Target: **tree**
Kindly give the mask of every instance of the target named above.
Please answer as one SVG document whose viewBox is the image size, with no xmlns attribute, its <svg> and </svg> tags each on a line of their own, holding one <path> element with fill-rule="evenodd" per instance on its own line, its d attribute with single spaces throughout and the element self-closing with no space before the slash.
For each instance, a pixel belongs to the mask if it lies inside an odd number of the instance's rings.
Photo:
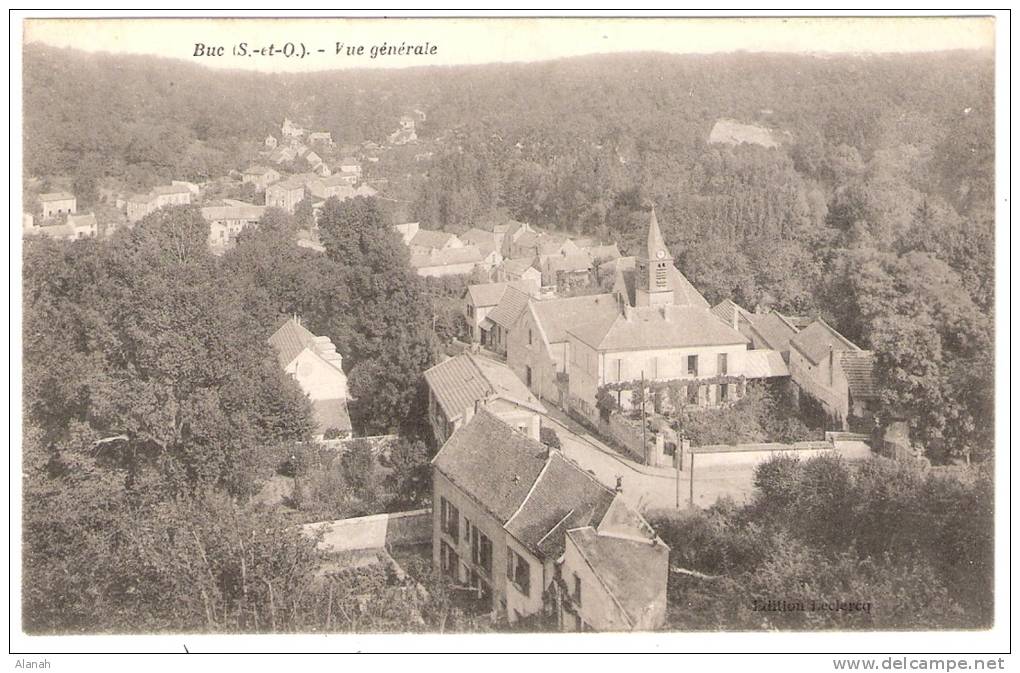
<svg viewBox="0 0 1020 673">
<path fill-rule="evenodd" d="M 388 461 L 391 471 L 387 476 L 385 484 L 387 489 L 393 496 L 388 508 L 397 510 L 420 506 L 430 501 L 431 485 L 430 452 L 423 441 L 400 438 L 388 453 Z"/>
</svg>

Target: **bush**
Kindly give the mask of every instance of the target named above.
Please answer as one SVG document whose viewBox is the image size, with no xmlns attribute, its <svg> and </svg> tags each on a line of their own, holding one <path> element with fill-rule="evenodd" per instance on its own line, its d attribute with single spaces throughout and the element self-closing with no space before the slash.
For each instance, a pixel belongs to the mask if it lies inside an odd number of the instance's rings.
<svg viewBox="0 0 1020 673">
<path fill-rule="evenodd" d="M 561 449 L 561 442 L 557 434 L 554 429 L 547 427 L 541 427 L 540 432 L 540 440 L 542 444 L 554 449 Z"/>
</svg>

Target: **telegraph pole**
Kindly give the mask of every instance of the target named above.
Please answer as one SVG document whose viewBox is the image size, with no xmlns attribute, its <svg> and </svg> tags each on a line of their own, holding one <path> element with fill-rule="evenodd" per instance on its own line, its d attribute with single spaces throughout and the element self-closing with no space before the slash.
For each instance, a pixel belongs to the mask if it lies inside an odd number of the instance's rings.
<svg viewBox="0 0 1020 673">
<path fill-rule="evenodd" d="M 647 461 L 647 429 L 645 409 L 645 381 L 644 372 L 642 369 L 641 376 L 641 403 L 642 425 L 642 436 L 643 440 L 642 449 L 644 455 L 641 457 Z"/>
<path fill-rule="evenodd" d="M 694 506 L 694 458 L 695 454 L 691 451 L 691 467 L 689 475 L 690 482 L 689 493 L 689 503 L 691 508 L 695 507 Z"/>
</svg>

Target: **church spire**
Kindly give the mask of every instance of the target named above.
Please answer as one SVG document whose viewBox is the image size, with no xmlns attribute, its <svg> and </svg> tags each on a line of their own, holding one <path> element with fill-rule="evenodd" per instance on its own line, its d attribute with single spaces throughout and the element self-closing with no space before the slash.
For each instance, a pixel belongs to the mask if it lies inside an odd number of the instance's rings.
<svg viewBox="0 0 1020 673">
<path fill-rule="evenodd" d="M 660 230 L 654 205 L 651 210 L 647 242 L 647 260 L 666 259 L 673 259 L 665 243 Z"/>
<path fill-rule="evenodd" d="M 653 206 L 650 216 L 646 248 L 638 256 L 637 264 L 638 282 L 635 297 L 635 306 L 646 306 L 672 304 L 674 300 L 674 293 L 669 280 L 669 275 L 673 260 L 660 231 L 656 213 Z"/>
</svg>

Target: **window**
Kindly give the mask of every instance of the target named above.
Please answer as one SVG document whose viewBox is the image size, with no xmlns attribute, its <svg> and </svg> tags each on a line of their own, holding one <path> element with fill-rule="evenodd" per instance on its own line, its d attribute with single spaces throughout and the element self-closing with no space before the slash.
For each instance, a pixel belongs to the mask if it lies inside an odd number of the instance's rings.
<svg viewBox="0 0 1020 673">
<path fill-rule="evenodd" d="M 518 590 L 526 596 L 530 596 L 530 567 L 527 561 L 511 548 L 507 546 L 507 577 Z"/>
<path fill-rule="evenodd" d="M 470 540 L 472 552 L 472 562 L 482 570 L 486 575 L 491 576 L 492 572 L 492 544 L 488 537 L 476 527 L 471 527 Z"/>
<path fill-rule="evenodd" d="M 533 341 L 532 331 L 530 328 L 528 331 L 528 345 L 532 345 Z"/>
<path fill-rule="evenodd" d="M 531 387 L 532 383 L 532 371 L 530 366 L 525 366 L 525 380 L 526 386 Z"/>
<path fill-rule="evenodd" d="M 698 355 L 688 355 L 687 358 L 687 371 L 688 375 L 694 376 L 698 375 Z"/>
<path fill-rule="evenodd" d="M 448 502 L 445 498 L 441 498 L 441 530 L 453 540 L 455 544 L 459 541 L 459 512 L 457 508 Z"/>
<path fill-rule="evenodd" d="M 720 403 L 728 401 L 728 384 L 719 384 L 719 393 L 718 395 Z"/>
<path fill-rule="evenodd" d="M 582 598 L 582 592 L 581 579 L 575 572 L 574 577 L 574 592 L 573 601 L 576 606 L 579 607 L 581 606 Z"/>
<path fill-rule="evenodd" d="M 443 540 L 441 543 L 441 554 L 440 552 L 441 569 L 444 574 L 456 580 L 458 579 L 458 574 L 459 558 L 456 552 Z"/>
<path fill-rule="evenodd" d="M 728 375 L 728 356 L 725 352 L 718 355 L 718 374 L 723 375 Z"/>
</svg>

